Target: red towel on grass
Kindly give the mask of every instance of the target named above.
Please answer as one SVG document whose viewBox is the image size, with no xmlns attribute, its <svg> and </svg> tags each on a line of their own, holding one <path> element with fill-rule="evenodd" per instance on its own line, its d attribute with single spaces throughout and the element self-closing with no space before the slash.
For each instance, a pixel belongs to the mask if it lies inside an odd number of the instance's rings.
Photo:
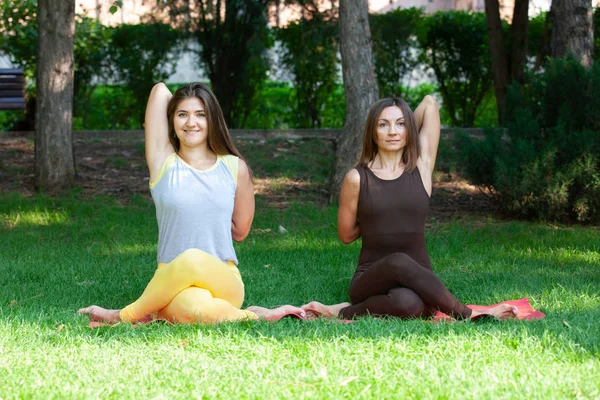
<svg viewBox="0 0 600 400">
<path fill-rule="evenodd" d="M 523 298 L 519 300 L 510 300 L 506 301 L 496 304 L 488 306 L 474 305 L 468 305 L 468 307 L 477 310 L 485 310 L 496 306 L 500 304 L 508 304 L 517 307 L 517 319 L 529 321 L 541 319 L 545 318 L 545 314 L 540 311 L 533 309 L 527 298 Z M 453 318 L 439 311 L 438 311 L 433 320 L 436 322 L 443 321 L 455 321 Z"/>
</svg>

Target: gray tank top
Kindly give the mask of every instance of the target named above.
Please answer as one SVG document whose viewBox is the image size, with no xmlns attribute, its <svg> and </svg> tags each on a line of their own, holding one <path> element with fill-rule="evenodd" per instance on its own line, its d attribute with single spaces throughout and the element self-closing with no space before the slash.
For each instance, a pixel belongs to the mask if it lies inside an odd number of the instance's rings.
<svg viewBox="0 0 600 400">
<path fill-rule="evenodd" d="M 217 161 L 214 166 L 207 170 L 201 171 L 194 169 L 174 152 L 165 162 L 157 180 L 150 184 L 151 193 L 155 204 L 159 235 L 157 259 L 158 263 L 167 263 L 186 250 L 196 248 L 215 256 L 224 262 L 233 261 L 237 266 L 238 262 L 233 246 L 231 229 L 237 181 L 238 157 L 229 155 L 217 157 Z"/>
</svg>

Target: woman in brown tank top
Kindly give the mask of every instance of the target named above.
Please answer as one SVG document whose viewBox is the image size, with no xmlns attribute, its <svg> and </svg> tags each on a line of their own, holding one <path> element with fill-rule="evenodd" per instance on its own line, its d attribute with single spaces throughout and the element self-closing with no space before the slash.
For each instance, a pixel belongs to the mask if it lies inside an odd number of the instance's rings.
<svg viewBox="0 0 600 400">
<path fill-rule="evenodd" d="M 338 218 L 338 236 L 347 245 L 362 236 L 362 245 L 357 268 L 349 288 L 351 302 L 327 306 L 317 302 L 306 304 L 302 308 L 320 315 L 347 318 L 364 315 L 410 318 L 433 315 L 438 310 L 461 319 L 473 318 L 485 313 L 501 319 L 514 318 L 517 311 L 515 307 L 503 304 L 483 312 L 470 309 L 453 296 L 432 270 L 425 243 L 424 228 L 432 186 L 432 177 L 440 135 L 439 109 L 434 97 L 426 96 L 413 113 L 406 102 L 398 98 L 386 98 L 375 103 L 369 111 L 363 137 L 362 152 L 359 164 L 346 175 L 341 188 Z"/>
</svg>

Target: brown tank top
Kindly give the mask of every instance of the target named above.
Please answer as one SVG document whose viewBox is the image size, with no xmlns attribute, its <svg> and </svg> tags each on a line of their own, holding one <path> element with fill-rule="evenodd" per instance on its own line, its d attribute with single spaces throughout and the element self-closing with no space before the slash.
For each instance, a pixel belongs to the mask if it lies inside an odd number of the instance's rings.
<svg viewBox="0 0 600 400">
<path fill-rule="evenodd" d="M 424 233 L 425 222 L 429 207 L 429 197 L 422 182 L 419 171 L 416 167 L 412 172 L 406 172 L 396 179 L 390 180 L 385 180 L 378 177 L 368 168 L 358 165 L 356 168 L 360 176 L 360 190 L 358 207 L 357 211 L 362 239 L 362 244 L 357 271 L 366 269 L 373 263 L 393 253 L 401 252 L 408 255 L 421 265 L 431 270 L 431 264 L 426 248 Z"/>
</svg>

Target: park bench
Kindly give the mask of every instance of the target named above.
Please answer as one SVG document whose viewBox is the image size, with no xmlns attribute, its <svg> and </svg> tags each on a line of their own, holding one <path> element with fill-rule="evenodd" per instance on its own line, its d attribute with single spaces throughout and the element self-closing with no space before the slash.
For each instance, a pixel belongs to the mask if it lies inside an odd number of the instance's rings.
<svg viewBox="0 0 600 400">
<path fill-rule="evenodd" d="M 24 77 L 23 70 L 19 69 L 0 69 L 0 110 L 22 110 L 26 109 L 26 104 L 24 96 Z"/>
</svg>

